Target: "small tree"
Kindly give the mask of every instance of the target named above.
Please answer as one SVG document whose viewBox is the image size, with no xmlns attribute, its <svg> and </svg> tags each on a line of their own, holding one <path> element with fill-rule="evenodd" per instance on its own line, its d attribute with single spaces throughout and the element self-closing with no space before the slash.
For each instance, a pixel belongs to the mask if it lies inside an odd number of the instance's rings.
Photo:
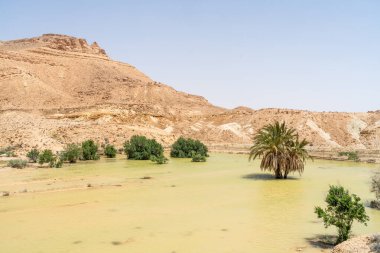
<svg viewBox="0 0 380 253">
<path fill-rule="evenodd" d="M 315 207 L 315 212 L 318 216 L 318 218 L 322 218 L 326 228 L 332 225 L 337 227 L 338 231 L 338 235 L 337 244 L 342 242 L 348 239 L 352 228 L 353 221 L 355 220 L 366 225 L 369 218 L 366 214 L 364 206 L 360 201 L 360 199 L 356 194 L 351 194 L 345 189 L 341 186 L 330 186 L 329 191 L 325 200 L 327 204 L 327 208 L 323 209 L 320 207 Z"/>
<path fill-rule="evenodd" d="M 36 163 L 38 160 L 39 155 L 39 151 L 37 149 L 33 149 L 29 151 L 26 156 L 30 159 L 31 162 Z"/>
<path fill-rule="evenodd" d="M 192 158 L 192 157 L 194 153 L 199 154 L 202 156 L 207 157 L 208 155 L 208 150 L 207 146 L 198 140 L 196 140 L 189 138 L 185 138 L 181 137 L 177 139 L 177 141 L 172 144 L 171 149 L 170 155 L 171 157 L 182 158 Z"/>
<path fill-rule="evenodd" d="M 82 150 L 80 146 L 76 144 L 72 143 L 73 144 L 68 144 L 65 149 L 62 153 L 61 156 L 61 160 L 63 161 L 67 161 L 71 163 L 76 163 L 76 161 L 80 158 L 82 154 Z"/>
<path fill-rule="evenodd" d="M 54 156 L 53 152 L 49 149 L 45 149 L 41 154 L 40 152 L 38 159 L 38 163 L 41 165 L 45 163 L 52 163 L 50 162 L 54 161 Z"/>
<path fill-rule="evenodd" d="M 124 147 L 125 154 L 128 156 L 128 159 L 137 160 L 150 160 L 151 156 L 154 156 L 159 157 L 163 155 L 163 149 L 162 145 L 157 142 L 156 140 L 152 139 L 148 139 L 144 136 L 140 136 L 136 135 L 131 137 L 130 141 L 125 142 Z"/>
<path fill-rule="evenodd" d="M 105 147 L 104 153 L 108 158 L 112 158 L 116 157 L 117 151 L 113 145 L 107 144 Z"/>
<path fill-rule="evenodd" d="M 94 142 L 93 140 L 87 140 L 82 143 L 82 156 L 83 160 L 97 160 L 99 159 L 99 155 L 97 154 L 98 148 L 98 147 Z"/>
</svg>

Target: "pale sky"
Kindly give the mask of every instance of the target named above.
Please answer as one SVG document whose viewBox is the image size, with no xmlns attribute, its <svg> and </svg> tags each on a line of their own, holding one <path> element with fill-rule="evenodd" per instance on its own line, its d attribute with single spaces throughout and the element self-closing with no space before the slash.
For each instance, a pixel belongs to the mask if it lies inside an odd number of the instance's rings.
<svg viewBox="0 0 380 253">
<path fill-rule="evenodd" d="M 306 0 L 212 1 L 208 0 L 196 1 L 152 1 L 112 1 L 78 0 L 52 1 L 0 0 L 0 40 L 7 40 L 38 36 L 44 33 L 60 33 L 85 38 L 90 43 L 96 40 L 112 59 L 132 64 L 155 80 L 168 84 L 178 90 L 203 96 L 215 105 L 231 108 L 241 105 L 256 109 L 272 107 L 303 109 L 318 111 L 364 111 L 380 109 L 380 0 Z"/>
</svg>

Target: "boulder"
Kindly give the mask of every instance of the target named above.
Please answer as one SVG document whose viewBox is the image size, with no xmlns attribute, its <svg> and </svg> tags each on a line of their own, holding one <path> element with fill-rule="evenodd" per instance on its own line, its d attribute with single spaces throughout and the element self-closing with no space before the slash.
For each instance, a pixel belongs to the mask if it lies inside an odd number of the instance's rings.
<svg viewBox="0 0 380 253">
<path fill-rule="evenodd" d="M 380 233 L 375 234 L 367 235 L 366 235 L 355 237 L 344 242 L 334 247 L 332 253 L 379 253 L 380 251 Z"/>
</svg>

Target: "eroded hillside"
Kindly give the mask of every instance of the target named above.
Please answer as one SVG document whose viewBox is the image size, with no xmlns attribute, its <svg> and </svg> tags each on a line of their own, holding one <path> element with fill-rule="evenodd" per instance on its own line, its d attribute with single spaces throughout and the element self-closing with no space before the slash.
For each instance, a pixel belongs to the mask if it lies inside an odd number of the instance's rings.
<svg viewBox="0 0 380 253">
<path fill-rule="evenodd" d="M 63 35 L 48 34 L 35 38 L 0 42 L 0 146 L 15 145 L 24 150 L 33 147 L 48 147 L 57 150 L 61 149 L 65 143 L 82 141 L 87 138 L 92 138 L 102 143 L 105 138 L 119 146 L 133 134 L 144 134 L 157 139 L 169 146 L 177 137 L 182 135 L 200 139 L 215 147 L 221 147 L 226 150 L 236 148 L 244 149 L 250 144 L 252 135 L 263 126 L 275 120 L 285 121 L 297 129 L 301 135 L 312 142 L 311 149 L 334 149 L 343 150 L 352 149 L 375 150 L 380 149 L 380 111 L 363 113 L 312 112 L 299 110 L 271 109 L 254 110 L 242 107 L 230 110 L 214 106 L 202 97 L 179 92 L 164 84 L 154 81 L 131 65 L 111 60 L 103 49 L 95 42 L 89 46 L 86 40 Z"/>
</svg>

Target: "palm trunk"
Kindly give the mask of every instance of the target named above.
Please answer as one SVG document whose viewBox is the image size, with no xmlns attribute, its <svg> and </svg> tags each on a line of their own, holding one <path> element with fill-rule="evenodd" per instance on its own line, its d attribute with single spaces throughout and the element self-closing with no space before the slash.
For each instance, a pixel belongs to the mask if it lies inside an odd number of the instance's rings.
<svg viewBox="0 0 380 253">
<path fill-rule="evenodd" d="M 277 170 L 276 168 L 275 175 L 276 179 L 282 179 L 283 178 L 281 170 L 280 165 L 277 165 Z"/>
</svg>

